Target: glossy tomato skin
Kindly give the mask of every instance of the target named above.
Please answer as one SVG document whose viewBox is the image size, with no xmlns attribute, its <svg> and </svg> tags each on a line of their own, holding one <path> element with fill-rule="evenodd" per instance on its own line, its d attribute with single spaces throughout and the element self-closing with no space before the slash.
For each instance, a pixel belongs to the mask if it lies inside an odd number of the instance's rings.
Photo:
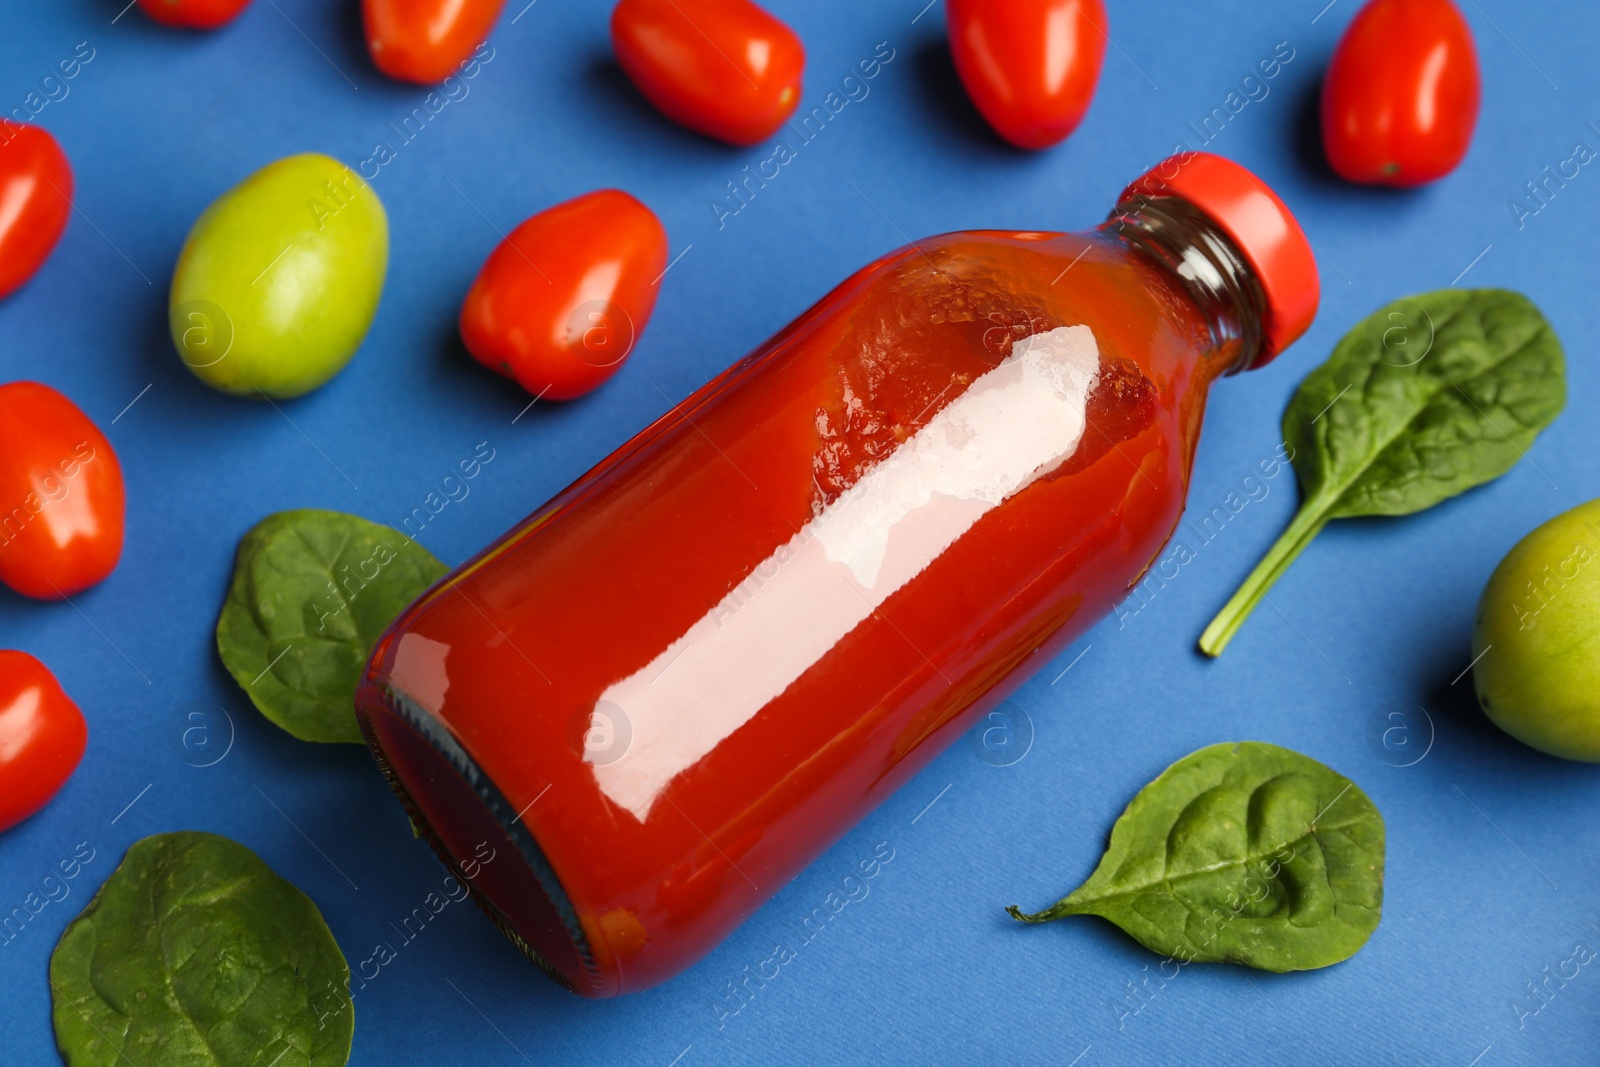
<svg viewBox="0 0 1600 1067">
<path fill-rule="evenodd" d="M 42 128 L 0 119 L 0 300 L 16 290 L 34 274 L 51 253 L 65 229 L 72 210 L 73 176 L 66 156 L 52 135 Z"/>
<path fill-rule="evenodd" d="M 117 456 L 102 433 L 68 398 L 50 387 L 32 382 L 13 382 L 0 387 L 0 580 L 22 595 L 46 600 L 71 596 L 103 580 L 116 567 L 123 545 L 125 501 L 123 478 Z"/>
<path fill-rule="evenodd" d="M 195 29 L 215 29 L 235 19 L 249 4 L 251 0 L 139 0 L 140 7 L 151 20 L 167 25 Z"/>
<path fill-rule="evenodd" d="M 973 102 L 989 124 L 1008 142 L 1025 149 L 1040 149 L 1062 141 L 1079 125 L 1091 102 L 1101 70 L 1107 39 L 1108 18 L 1101 0 L 948 0 L 946 10 L 951 48 L 956 68 Z"/>
<path fill-rule="evenodd" d="M 86 747 L 87 727 L 81 711 L 64 692 L 49 669 L 28 653 L 0 649 L 0 831 L 5 831 L 38 811 L 53 798 L 75 770 Z"/>
<path fill-rule="evenodd" d="M 790 28 L 750 0 L 620 0 L 613 12 L 611 27 L 615 56 L 631 80 L 658 110 L 679 123 L 711 137 L 738 145 L 751 145 L 769 138 L 793 113 L 800 100 L 805 59 L 804 45 Z"/>
<path fill-rule="evenodd" d="M 657 298 L 657 281 L 666 267 L 668 244 L 665 230 L 650 208 L 620 190 L 599 190 L 561 203 L 524 221 L 490 254 L 463 303 L 459 327 L 465 347 L 480 363 L 515 380 L 537 398 L 566 400 L 588 393 L 616 372 L 644 329 Z"/>
<path fill-rule="evenodd" d="M 1330 165 L 1341 176 L 1353 182 L 1408 187 L 1434 181 L 1455 169 L 1467 152 L 1476 125 L 1480 101 L 1480 73 L 1471 31 L 1458 8 L 1449 0 L 1372 0 L 1356 15 L 1337 46 L 1321 94 L 1324 148 Z"/>
<path fill-rule="evenodd" d="M 363 0 L 362 7 L 368 51 L 379 70 L 395 79 L 425 84 L 437 83 L 453 73 L 489 35 L 504 6 L 505 0 Z"/>
</svg>

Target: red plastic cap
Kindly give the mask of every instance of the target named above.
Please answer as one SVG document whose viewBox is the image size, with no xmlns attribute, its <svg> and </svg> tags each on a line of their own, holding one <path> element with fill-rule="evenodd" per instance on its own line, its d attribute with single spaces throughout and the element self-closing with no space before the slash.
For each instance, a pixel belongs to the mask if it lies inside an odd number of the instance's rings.
<svg viewBox="0 0 1600 1067">
<path fill-rule="evenodd" d="M 1265 293 L 1261 350 L 1249 366 L 1261 367 L 1301 336 L 1313 321 L 1319 303 L 1320 285 L 1313 250 L 1290 210 L 1266 184 L 1241 165 L 1211 153 L 1181 152 L 1160 163 L 1130 185 L 1119 198 L 1119 204 L 1142 198 L 1179 197 L 1207 215 L 1233 242 Z"/>
</svg>

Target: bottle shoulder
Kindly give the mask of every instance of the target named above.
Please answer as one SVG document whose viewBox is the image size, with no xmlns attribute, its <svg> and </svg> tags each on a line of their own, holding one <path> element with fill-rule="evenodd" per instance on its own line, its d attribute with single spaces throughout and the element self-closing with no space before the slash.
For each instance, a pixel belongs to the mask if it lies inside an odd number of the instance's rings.
<svg viewBox="0 0 1600 1067">
<path fill-rule="evenodd" d="M 1101 231 L 1077 233 L 969 229 L 921 239 L 878 258 L 837 287 L 818 307 L 833 302 L 857 304 L 868 314 L 888 314 L 890 327 L 916 332 L 926 326 L 956 326 L 971 322 L 983 322 L 988 346 L 1005 345 L 1004 332 L 1014 339 L 1058 325 L 1086 325 L 1095 330 L 1143 324 L 1152 336 L 1165 329 L 1190 350 L 1184 354 L 1199 359 L 1211 345 L 1212 335 L 1203 314 L 1177 280 L 1124 240 Z M 1144 363 L 1132 349 L 1121 354 Z"/>
<path fill-rule="evenodd" d="M 1087 399 L 1090 425 L 1074 469 L 1157 423 L 1177 429 L 1192 422 L 1184 416 L 1211 377 L 1203 373 L 1207 332 L 1199 313 L 1133 250 L 1102 235 L 996 231 L 967 231 L 936 236 L 896 250 L 860 270 L 755 356 L 779 356 L 804 388 L 817 435 L 815 479 L 822 498 L 831 499 L 918 432 L 975 383 L 1027 349 L 1064 330 L 1083 336 L 1093 352 L 1094 382 Z"/>
</svg>

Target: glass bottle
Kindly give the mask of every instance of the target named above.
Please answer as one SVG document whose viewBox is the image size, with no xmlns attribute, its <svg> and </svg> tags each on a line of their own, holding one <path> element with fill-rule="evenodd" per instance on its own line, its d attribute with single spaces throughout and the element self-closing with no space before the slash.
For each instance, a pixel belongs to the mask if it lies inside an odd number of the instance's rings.
<svg viewBox="0 0 1600 1067">
<path fill-rule="evenodd" d="M 1086 234 L 973 230 L 918 241 L 861 269 L 769 341 L 673 409 L 409 607 L 379 642 L 357 696 L 358 718 L 378 763 L 418 824 L 500 928 L 552 977 L 586 996 L 608 996 L 650 987 L 691 965 L 865 815 L 1121 599 L 1171 537 L 1182 510 L 1208 387 L 1215 378 L 1265 363 L 1309 326 L 1319 296 L 1313 254 L 1286 206 L 1246 169 L 1213 155 L 1173 156 L 1126 190 L 1106 223 Z"/>
</svg>

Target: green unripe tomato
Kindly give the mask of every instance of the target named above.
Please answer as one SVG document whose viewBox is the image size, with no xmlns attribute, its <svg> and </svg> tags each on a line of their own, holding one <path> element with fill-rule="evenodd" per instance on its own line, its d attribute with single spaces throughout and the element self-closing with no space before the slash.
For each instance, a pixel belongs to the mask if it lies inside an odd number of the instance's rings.
<svg viewBox="0 0 1600 1067">
<path fill-rule="evenodd" d="M 368 331 L 381 297 L 388 260 L 388 221 L 381 202 L 365 181 L 347 166 L 325 155 L 309 153 L 283 158 L 259 170 L 216 200 L 193 225 L 179 257 L 170 292 L 169 319 L 176 350 L 196 376 L 218 390 L 238 395 L 286 398 L 310 392 L 336 375 L 354 354 Z"/>
<path fill-rule="evenodd" d="M 1482 709 L 1501 729 L 1534 748 L 1567 759 L 1600 763 L 1600 502 L 1585 503 L 1541 525 L 1516 544 L 1493 572 L 1480 600 L 1473 640 L 1475 686 Z"/>
</svg>

